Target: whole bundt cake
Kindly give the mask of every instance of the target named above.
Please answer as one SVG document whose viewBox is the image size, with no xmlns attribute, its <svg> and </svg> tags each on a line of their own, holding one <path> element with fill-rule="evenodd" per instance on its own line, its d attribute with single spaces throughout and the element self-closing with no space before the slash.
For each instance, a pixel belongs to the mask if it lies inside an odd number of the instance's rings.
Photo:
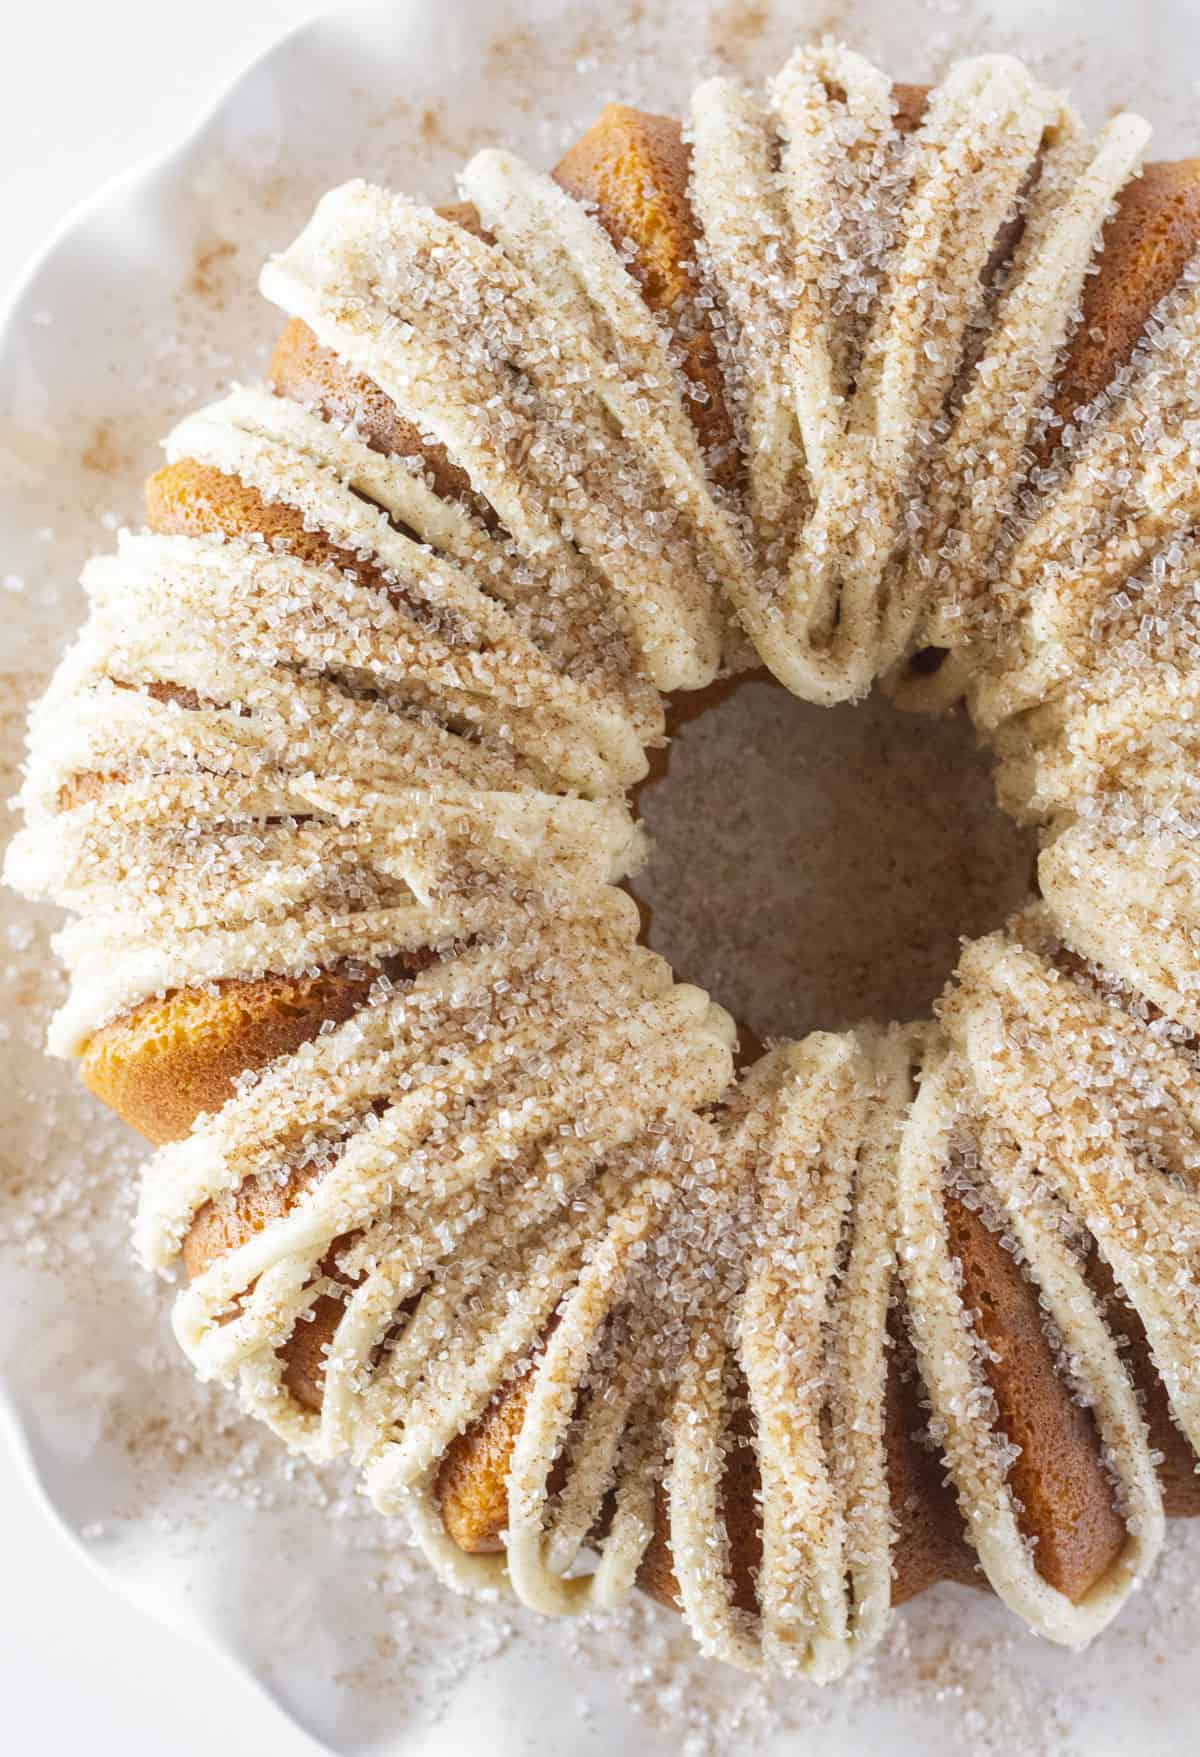
<svg viewBox="0 0 1200 1757">
<path fill-rule="evenodd" d="M 1138 167 L 1149 130 L 1125 114 L 1092 136 L 1063 99 L 1005 56 L 960 62 L 934 91 L 903 86 L 829 43 L 799 52 L 762 90 L 715 78 L 696 90 L 686 126 L 614 105 L 547 177 L 503 150 L 478 153 L 461 175 L 462 204 L 434 211 L 358 182 L 333 191 L 261 282 L 288 317 L 267 377 L 182 422 L 147 490 L 147 528 L 86 568 L 91 615 L 36 711 L 11 882 L 76 912 L 56 942 L 72 979 L 50 1046 L 151 1143 L 136 1229 L 144 1263 L 187 1273 L 174 1321 L 183 1348 L 299 1451 L 352 1455 L 383 1512 L 408 1514 L 436 1569 L 553 1613 L 614 1604 L 636 1586 L 681 1609 L 705 1650 L 729 1661 L 833 1677 L 878 1639 L 892 1607 L 941 1579 L 988 1584 L 1037 1632 L 1071 1645 L 1100 1630 L 1155 1560 L 1168 1514 L 1200 1512 L 1200 928 L 1196 787 L 1200 677 L 1200 161 Z M 834 704 L 882 685 L 913 707 L 967 703 L 1010 814 L 1040 830 L 1039 895 L 1001 931 L 967 946 L 934 1019 L 815 1034 L 736 1061 L 734 1022 L 644 946 L 626 878 L 642 854 L 629 800 L 684 693 L 757 665 L 805 700 Z"/>
</svg>

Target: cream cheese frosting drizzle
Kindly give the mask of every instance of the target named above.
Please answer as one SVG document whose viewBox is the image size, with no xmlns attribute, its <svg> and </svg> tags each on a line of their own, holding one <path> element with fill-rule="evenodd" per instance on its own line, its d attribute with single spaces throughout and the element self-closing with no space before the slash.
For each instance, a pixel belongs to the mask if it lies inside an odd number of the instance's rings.
<svg viewBox="0 0 1200 1757">
<path fill-rule="evenodd" d="M 84 571 L 90 617 L 36 710 L 10 880 L 76 912 L 56 942 L 72 980 L 50 1044 L 77 1054 L 147 1001 L 264 976 L 312 977 L 350 965 L 370 978 L 358 1010 L 253 1073 L 146 1166 L 135 1231 L 142 1261 L 172 1273 L 199 1223 L 261 1198 L 261 1222 L 197 1270 L 174 1309 L 183 1349 L 301 1452 L 352 1456 L 382 1511 L 408 1515 L 434 1566 L 458 1586 L 509 1591 L 549 1615 L 616 1605 L 667 1555 L 676 1597 L 702 1647 L 732 1664 L 833 1679 L 878 1641 L 891 1609 L 899 1532 L 888 1481 L 887 1394 L 896 1326 L 910 1336 L 967 1535 L 989 1584 L 1034 1630 L 1068 1645 L 1090 1638 L 1147 1572 L 1163 1538 L 1163 1502 L 1145 1417 L 1092 1271 L 1100 1263 L 1140 1322 L 1178 1430 L 1200 1448 L 1200 930 L 1195 791 L 1198 269 L 1193 265 L 1052 468 L 1033 469 L 1033 448 L 1105 220 L 1146 145 L 1146 125 L 1121 114 L 1095 136 L 1017 61 L 991 55 L 955 65 L 906 134 L 885 75 L 829 44 L 801 51 L 761 90 L 713 79 L 692 97 L 690 199 L 699 230 L 696 296 L 711 313 L 744 475 L 734 489 L 714 482 L 675 340 L 595 214 L 508 151 L 480 152 L 462 172 L 479 230 L 360 182 L 327 194 L 300 238 L 263 270 L 262 289 L 449 457 L 471 492 L 447 498 L 412 460 L 266 387 L 241 387 L 176 427 L 166 452 L 293 516 L 331 559 L 250 535 L 128 534 Z M 936 1022 L 861 1028 L 777 1045 L 735 1079 L 731 1020 L 638 943 L 637 908 L 619 888 L 643 848 L 627 796 L 665 732 L 661 692 L 702 688 L 751 651 L 796 695 L 827 704 L 863 695 L 877 679 L 939 706 L 965 695 L 1010 812 L 1041 828 L 1040 904 L 964 954 Z M 1050 1584 L 1023 1524 L 1007 1431 L 946 1215 L 952 1197 L 986 1215 L 1036 1296 L 1062 1379 L 1089 1417 L 1124 1538 L 1104 1576 L 1076 1599 Z M 518 1396 L 502 1550 L 467 1555 L 444 1523 L 438 1475 L 450 1448 L 503 1397 Z M 281 1350 L 324 1301 L 337 1309 L 316 1408 L 297 1395 Z M 739 1469 L 757 1546 L 747 1577 L 727 1486 Z M 899 669 L 931 641 L 951 656 L 924 684 Z"/>
</svg>

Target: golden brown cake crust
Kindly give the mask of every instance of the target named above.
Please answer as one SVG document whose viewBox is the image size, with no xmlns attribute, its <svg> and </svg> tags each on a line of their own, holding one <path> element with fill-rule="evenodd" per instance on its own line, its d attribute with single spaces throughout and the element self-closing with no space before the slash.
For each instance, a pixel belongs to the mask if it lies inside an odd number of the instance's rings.
<svg viewBox="0 0 1200 1757">
<path fill-rule="evenodd" d="M 921 1382 L 902 1316 L 896 1311 L 889 1326 L 891 1342 L 885 1404 L 885 1454 L 889 1498 L 895 1533 L 891 1603 L 899 1606 L 942 1581 L 983 1587 L 984 1580 L 966 1536 L 964 1521 L 938 1449 L 927 1438 L 928 1412 L 923 1406 Z"/>
<path fill-rule="evenodd" d="M 1121 1294 L 1107 1265 L 1094 1250 L 1087 1264 L 1088 1280 L 1105 1302 L 1105 1316 L 1112 1330 L 1125 1346 L 1127 1363 L 1139 1393 L 1152 1448 L 1161 1456 L 1158 1472 L 1163 1492 L 1165 1511 L 1169 1517 L 1200 1517 L 1200 1479 L 1195 1452 L 1172 1418 L 1167 1392 L 1154 1364 L 1147 1336 L 1139 1315 Z"/>
<path fill-rule="evenodd" d="M 352 424 L 368 445 L 386 455 L 420 458 L 438 493 L 470 503 L 489 524 L 495 522 L 491 510 L 472 489 L 467 474 L 452 462 L 443 446 L 402 417 L 392 400 L 371 380 L 347 368 L 334 353 L 320 345 L 310 329 L 299 319 L 290 319 L 279 336 L 267 370 L 267 381 L 282 395 L 317 410 L 325 419 Z M 488 237 L 472 204 L 461 202 L 438 207 L 442 217 L 481 237 Z"/>
<path fill-rule="evenodd" d="M 275 1219 L 285 1215 L 315 1180 L 311 1170 L 297 1170 L 283 1180 L 250 1179 L 231 1196 L 206 1203 L 196 1215 L 183 1246 L 183 1262 L 190 1279 L 200 1275 L 214 1260 L 247 1241 Z M 316 1412 L 322 1404 L 326 1352 L 345 1308 L 340 1299 L 324 1294 L 313 1303 L 306 1321 L 297 1324 L 280 1352 L 286 1387 L 302 1406 Z M 321 1268 L 324 1275 L 337 1276 L 336 1259 L 350 1241 L 340 1238 L 333 1243 Z"/>
<path fill-rule="evenodd" d="M 288 505 L 264 500 L 257 490 L 239 478 L 188 458 L 160 468 L 145 484 L 146 524 L 153 533 L 195 536 L 218 535 L 233 539 L 261 539 L 273 546 L 279 546 L 313 566 L 355 572 L 364 583 L 387 593 L 396 591 L 374 566 L 307 526 L 301 513 Z"/>
<path fill-rule="evenodd" d="M 689 413 L 709 457 L 714 479 L 729 485 L 739 474 L 734 431 L 725 397 L 720 362 L 712 331 L 696 299 L 698 230 L 688 196 L 690 153 L 675 119 L 640 112 L 618 104 L 608 104 L 598 120 L 564 156 L 555 170 L 555 179 L 574 198 L 592 207 L 616 249 L 627 256 L 649 307 L 669 322 L 679 348 L 683 373 L 698 394 L 688 402 Z"/>
<path fill-rule="evenodd" d="M 533 1382 L 533 1373 L 525 1373 L 501 1389 L 480 1418 L 447 1448 L 436 1478 L 435 1491 L 448 1533 L 467 1554 L 499 1551 L 508 1517 L 507 1488 L 508 1463 L 520 1431 Z"/>
<path fill-rule="evenodd" d="M 1126 1530 L 1113 1504 L 1113 1487 L 1102 1465 L 1099 1439 L 1091 1413 L 1076 1402 L 1057 1369 L 1034 1290 L 1013 1257 L 977 1215 L 956 1198 L 945 1203 L 951 1251 L 962 1267 L 964 1303 L 985 1346 L 984 1371 L 996 1399 L 1001 1430 L 1020 1451 L 1010 1468 L 1009 1481 L 1022 1510 L 1019 1521 L 1024 1536 L 1036 1542 L 1037 1571 L 1051 1585 L 1076 1602 L 1106 1574 L 1121 1552 Z"/>
<path fill-rule="evenodd" d="M 364 1003 L 373 974 L 326 971 L 315 977 L 293 978 L 271 975 L 251 981 L 223 981 L 208 989 L 187 989 L 147 1001 L 91 1036 L 80 1065 L 86 1086 L 155 1145 L 186 1136 L 198 1114 L 218 1111 L 232 1094 L 237 1077 L 289 1053 L 316 1036 L 325 1022 L 341 1023 Z"/>
<path fill-rule="evenodd" d="M 1078 410 L 1093 401 L 1128 360 L 1153 308 L 1174 286 L 1200 241 L 1200 158 L 1147 164 L 1141 175 L 1126 185 L 1103 235 L 1103 249 L 1098 261 L 1100 272 L 1086 279 L 1081 318 L 1061 368 L 1053 404 L 1056 419 L 1067 424 Z"/>
<path fill-rule="evenodd" d="M 299 319 L 291 319 L 282 331 L 268 366 L 267 380 L 280 394 L 312 408 L 334 423 L 351 423 L 369 446 L 386 455 L 420 458 L 438 493 L 483 507 L 471 489 L 467 474 L 452 463 L 443 446 L 422 436 L 417 428 L 402 418 L 394 403 L 374 382 L 347 369 L 332 352 L 320 346 L 310 329 Z"/>
</svg>

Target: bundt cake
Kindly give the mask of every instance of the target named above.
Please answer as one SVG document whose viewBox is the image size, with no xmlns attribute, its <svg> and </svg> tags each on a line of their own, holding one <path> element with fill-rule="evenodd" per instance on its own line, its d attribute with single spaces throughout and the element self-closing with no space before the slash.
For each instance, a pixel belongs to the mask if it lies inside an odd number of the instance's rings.
<svg viewBox="0 0 1200 1757">
<path fill-rule="evenodd" d="M 1139 167 L 1147 126 L 1118 114 L 1097 134 L 1012 58 L 960 62 L 936 89 L 897 86 L 858 56 L 828 44 L 801 51 L 761 90 L 714 78 L 695 91 L 687 125 L 612 105 L 549 177 L 497 149 L 465 166 L 459 205 L 432 211 L 360 182 L 332 191 L 260 284 L 288 316 L 266 379 L 181 422 L 147 491 L 147 529 L 85 569 L 91 615 L 35 712 L 11 883 L 75 911 L 56 942 L 71 979 L 49 1046 L 153 1145 L 135 1227 L 143 1263 L 188 1277 L 174 1312 L 183 1349 L 301 1452 L 352 1456 L 382 1511 L 407 1514 L 437 1570 L 553 1613 L 615 1604 L 637 1586 L 682 1611 L 703 1649 L 733 1663 L 832 1678 L 879 1638 L 891 1608 L 943 1579 L 988 1586 L 1041 1635 L 1076 1645 L 1100 1630 L 1157 1557 L 1167 1515 L 1200 1510 L 1200 921 L 1196 789 L 1200 520 L 1200 161 Z M 734 1022 L 643 945 L 627 878 L 642 855 L 629 797 L 686 693 L 755 665 L 818 704 L 859 698 L 877 682 L 913 708 L 964 702 L 995 756 L 1002 804 L 1040 834 L 1039 895 L 1010 923 L 966 948 L 933 1019 L 813 1035 L 737 1059 Z"/>
</svg>

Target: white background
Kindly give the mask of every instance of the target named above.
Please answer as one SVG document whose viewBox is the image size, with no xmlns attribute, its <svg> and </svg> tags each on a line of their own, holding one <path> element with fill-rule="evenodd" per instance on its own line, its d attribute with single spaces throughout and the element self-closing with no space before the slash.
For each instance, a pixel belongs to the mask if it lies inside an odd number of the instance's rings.
<svg viewBox="0 0 1200 1757">
<path fill-rule="evenodd" d="M 114 174 L 173 143 L 246 63 L 294 25 L 323 8 L 316 0 L 204 0 L 203 7 L 165 7 L 160 0 L 25 0 L 5 8 L 4 96 L 0 106 L 0 301 L 31 256 L 68 211 Z M 319 1748 L 295 1729 L 241 1677 L 125 1604 L 89 1572 L 36 1501 L 7 1439 L 0 1433 L 0 1547 L 5 1585 L 0 1595 L 0 1682 L 5 1748 L 57 1757 L 166 1757 L 305 1757 Z"/>
</svg>

